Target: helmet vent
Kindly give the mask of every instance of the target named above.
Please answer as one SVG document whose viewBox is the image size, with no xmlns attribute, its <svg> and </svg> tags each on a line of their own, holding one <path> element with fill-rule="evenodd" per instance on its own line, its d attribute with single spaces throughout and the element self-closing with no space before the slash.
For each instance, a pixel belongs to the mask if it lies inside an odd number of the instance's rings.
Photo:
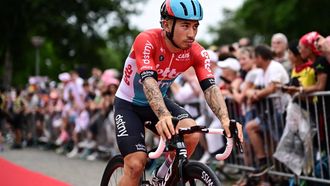
<svg viewBox="0 0 330 186">
<path fill-rule="evenodd" d="M 180 2 L 181 5 L 184 11 L 185 16 L 188 16 L 188 11 L 185 5 L 183 4 L 185 3 Z"/>
<path fill-rule="evenodd" d="M 193 8 L 194 12 L 194 16 L 196 16 L 196 8 L 194 2 L 191 0 L 191 1 Z"/>
</svg>

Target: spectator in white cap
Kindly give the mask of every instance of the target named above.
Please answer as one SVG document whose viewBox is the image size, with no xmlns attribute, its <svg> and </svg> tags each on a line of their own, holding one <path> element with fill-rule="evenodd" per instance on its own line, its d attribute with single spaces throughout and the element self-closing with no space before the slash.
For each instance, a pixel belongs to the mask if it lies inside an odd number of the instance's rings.
<svg viewBox="0 0 330 186">
<path fill-rule="evenodd" d="M 240 71 L 241 67 L 239 62 L 237 59 L 233 58 L 230 57 L 222 61 L 220 61 L 217 63 L 220 68 L 222 69 L 222 73 L 221 78 L 223 80 L 223 84 L 221 84 L 220 88 L 221 88 L 224 95 L 226 96 L 230 96 L 231 94 L 231 87 L 236 87 L 236 84 L 241 84 L 242 80 L 242 79 L 240 76 Z"/>
<path fill-rule="evenodd" d="M 58 79 L 59 77 L 59 80 L 63 82 L 67 82 L 71 80 L 71 77 L 69 73 L 68 72 L 64 72 L 60 74 L 59 73 Z"/>
<path fill-rule="evenodd" d="M 271 41 L 271 49 L 274 55 L 273 58 L 276 61 L 282 64 L 288 73 L 289 72 L 290 72 L 292 67 L 288 57 L 288 51 L 287 53 L 288 45 L 288 40 L 286 36 L 282 33 L 277 33 L 273 35 Z"/>
<path fill-rule="evenodd" d="M 63 83 L 63 100 L 67 102 L 70 101 L 70 98 L 72 95 L 74 103 L 78 108 L 84 108 L 83 96 L 81 94 L 81 88 L 74 82 L 73 81 L 71 76 L 68 72 L 64 72 L 64 73 L 59 74 L 59 78 Z"/>
</svg>

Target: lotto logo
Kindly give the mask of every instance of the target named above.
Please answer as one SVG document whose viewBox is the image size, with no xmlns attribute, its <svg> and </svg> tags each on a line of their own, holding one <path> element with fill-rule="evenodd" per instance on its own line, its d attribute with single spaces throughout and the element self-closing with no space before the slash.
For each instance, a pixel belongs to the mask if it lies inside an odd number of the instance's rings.
<svg viewBox="0 0 330 186">
<path fill-rule="evenodd" d="M 179 73 L 175 70 L 177 69 L 172 68 L 172 69 L 168 67 L 164 69 L 159 68 L 160 65 L 158 64 L 156 65 L 158 76 L 161 78 L 166 78 L 173 79 L 178 76 Z"/>
<path fill-rule="evenodd" d="M 207 71 L 211 72 L 211 70 L 210 65 L 211 67 L 209 55 L 207 51 L 206 50 L 202 50 L 204 51 L 201 51 L 201 56 L 205 58 L 204 61 L 204 67 Z"/>
<path fill-rule="evenodd" d="M 132 67 L 130 64 L 128 65 L 127 66 L 124 71 L 124 81 L 129 87 L 130 83 L 129 79 L 130 79 L 133 72 Z"/>
</svg>

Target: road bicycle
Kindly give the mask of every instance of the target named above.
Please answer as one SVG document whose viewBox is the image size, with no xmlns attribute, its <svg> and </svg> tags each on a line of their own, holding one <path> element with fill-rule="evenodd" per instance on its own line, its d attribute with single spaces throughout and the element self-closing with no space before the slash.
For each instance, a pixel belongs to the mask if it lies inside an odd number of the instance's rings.
<svg viewBox="0 0 330 186">
<path fill-rule="evenodd" d="M 187 128 L 180 128 L 178 134 L 174 135 L 171 139 L 167 141 L 161 138 L 157 148 L 155 152 L 149 152 L 147 156 L 151 159 L 159 158 L 164 152 L 168 152 L 175 151 L 175 157 L 162 183 L 157 185 L 173 186 L 176 185 L 185 185 L 187 184 L 193 186 L 197 185 L 218 186 L 221 184 L 217 176 L 209 167 L 202 163 L 188 159 L 186 147 L 184 141 L 184 135 L 197 132 L 199 133 L 220 134 L 225 136 L 227 140 L 225 150 L 222 154 L 218 154 L 214 157 L 218 160 L 225 160 L 230 154 L 235 143 L 240 152 L 243 152 L 241 144 L 238 138 L 238 132 L 236 126 L 236 121 L 232 120 L 230 122 L 230 129 L 232 137 L 228 138 L 223 129 L 214 129 L 201 126 L 195 126 Z M 124 161 L 122 155 L 118 155 L 110 159 L 104 171 L 101 182 L 101 186 L 113 186 L 117 185 L 123 173 Z M 146 178 L 146 172 L 145 170 L 140 180 L 140 185 L 145 186 L 153 186 L 154 184 Z M 174 123 L 179 121 L 173 120 Z"/>
</svg>

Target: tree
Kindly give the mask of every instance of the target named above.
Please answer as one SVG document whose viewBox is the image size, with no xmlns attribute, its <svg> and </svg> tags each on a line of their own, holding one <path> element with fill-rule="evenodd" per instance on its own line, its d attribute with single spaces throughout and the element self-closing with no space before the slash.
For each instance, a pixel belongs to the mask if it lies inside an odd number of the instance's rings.
<svg viewBox="0 0 330 186">
<path fill-rule="evenodd" d="M 31 43 L 31 37 L 37 35 L 41 36 L 45 38 L 45 43 L 40 49 L 43 63 L 47 58 L 48 64 L 41 63 L 41 69 L 48 69 L 42 71 L 41 75 L 57 74 L 62 71 L 71 69 L 80 66 L 84 66 L 88 67 L 95 66 L 104 67 L 105 62 L 100 51 L 107 47 L 108 38 L 99 32 L 99 28 L 105 25 L 109 25 L 108 29 L 114 28 L 126 30 L 117 34 L 124 38 L 126 33 L 128 38 L 132 35 L 128 26 L 127 28 L 129 15 L 138 13 L 132 4 L 137 3 L 144 0 L 70 0 L 65 2 L 56 0 L 52 1 L 36 0 L 5 0 L 0 2 L 0 23 L 1 27 L 0 44 L 0 60 L 4 65 L 0 67 L 2 71 L 2 82 L 7 86 L 11 84 L 11 77 L 13 77 L 14 84 L 21 84 L 25 83 L 28 76 L 34 74 L 34 63 L 35 59 L 34 55 L 35 51 Z M 117 52 L 117 49 L 112 50 Z"/>
<path fill-rule="evenodd" d="M 240 37 L 245 36 L 250 36 L 251 34 L 245 29 L 240 29 L 242 28 L 242 24 L 234 19 L 235 14 L 236 13 L 232 11 L 224 8 L 223 13 L 225 18 L 224 21 L 220 21 L 219 23 L 220 24 L 213 27 L 210 27 L 210 32 L 212 33 L 216 33 L 217 37 L 213 40 L 213 44 L 216 45 L 224 45 L 231 44 L 239 39 Z"/>
<path fill-rule="evenodd" d="M 262 1 L 258 0 L 245 0 L 242 6 L 238 10 L 234 12 L 233 16 L 226 19 L 224 21 L 216 30 L 220 38 L 221 32 L 225 32 L 228 28 L 232 29 L 232 33 L 238 33 L 240 37 L 252 35 L 251 37 L 258 36 L 265 38 L 265 41 L 270 41 L 270 38 L 274 33 L 281 32 L 288 36 L 289 40 L 297 38 L 308 32 L 315 30 L 324 35 L 328 35 L 330 32 L 330 23 L 327 18 L 330 17 L 330 12 L 328 9 L 330 6 L 330 1 L 326 0 L 310 1 L 312 0 L 266 0 Z M 228 26 L 229 23 L 233 23 L 231 27 Z M 236 40 L 230 41 L 235 43 Z M 247 34 L 245 35 L 241 35 L 239 34 Z"/>
</svg>

